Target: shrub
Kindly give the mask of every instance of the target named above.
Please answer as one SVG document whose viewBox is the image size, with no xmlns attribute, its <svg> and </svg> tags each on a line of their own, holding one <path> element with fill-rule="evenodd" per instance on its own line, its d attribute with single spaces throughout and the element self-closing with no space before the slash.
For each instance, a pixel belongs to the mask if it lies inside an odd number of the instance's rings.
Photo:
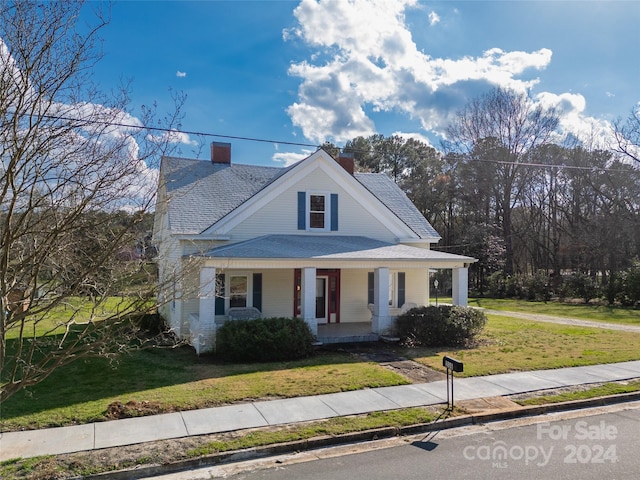
<svg viewBox="0 0 640 480">
<path fill-rule="evenodd" d="M 486 317 L 483 312 L 469 307 L 451 306 L 427 306 L 412 309 L 396 318 L 395 333 L 405 345 L 434 347 L 439 346 L 470 346 L 474 344 L 486 323 Z"/>
<path fill-rule="evenodd" d="M 640 263 L 636 262 L 633 266 L 624 271 L 621 276 L 620 283 L 621 290 L 618 294 L 619 299 L 622 304 L 626 306 L 631 306 L 640 307 Z"/>
<path fill-rule="evenodd" d="M 581 298 L 585 303 L 589 303 L 590 300 L 599 296 L 600 294 L 598 286 L 594 279 L 582 273 L 574 273 L 565 280 L 563 287 L 563 297 L 573 298 Z"/>
<path fill-rule="evenodd" d="M 310 356 L 313 352 L 314 337 L 308 326 L 301 318 L 268 318 L 264 319 L 227 321 L 217 332 L 216 347 L 217 353 L 222 359 L 235 362 L 260 362 L 294 360 Z"/>
<path fill-rule="evenodd" d="M 504 298 L 506 295 L 506 279 L 504 274 L 502 271 L 498 271 L 491 274 L 487 279 L 487 295 L 492 298 Z"/>
<path fill-rule="evenodd" d="M 551 298 L 549 287 L 549 277 L 543 272 L 537 272 L 535 273 L 524 277 L 523 283 L 524 287 L 524 295 L 527 300 L 549 301 Z"/>
<path fill-rule="evenodd" d="M 149 334 L 156 335 L 167 331 L 168 329 L 164 319 L 156 312 L 152 313 L 144 313 L 134 314 L 129 317 L 133 325 L 143 331 Z"/>
</svg>

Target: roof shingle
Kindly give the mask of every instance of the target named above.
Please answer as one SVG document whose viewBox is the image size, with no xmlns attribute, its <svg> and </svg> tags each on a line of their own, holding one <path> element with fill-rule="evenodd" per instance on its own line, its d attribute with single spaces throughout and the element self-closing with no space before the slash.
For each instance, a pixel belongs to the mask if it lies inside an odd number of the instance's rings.
<svg viewBox="0 0 640 480">
<path fill-rule="evenodd" d="M 169 226 L 172 234 L 199 234 L 220 220 L 293 167 L 282 168 L 237 164 L 214 164 L 209 161 L 186 159 L 174 157 L 163 157 L 161 169 L 161 182 L 165 183 L 169 204 L 168 208 Z M 388 208 L 416 234 L 418 238 L 440 238 L 438 234 L 401 189 L 385 173 L 355 173 L 354 178 Z"/>
</svg>

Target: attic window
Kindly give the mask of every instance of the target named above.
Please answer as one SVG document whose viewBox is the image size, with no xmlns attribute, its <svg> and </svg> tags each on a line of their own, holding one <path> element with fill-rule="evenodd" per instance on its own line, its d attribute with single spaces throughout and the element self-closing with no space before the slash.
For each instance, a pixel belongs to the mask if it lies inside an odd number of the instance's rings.
<svg viewBox="0 0 640 480">
<path fill-rule="evenodd" d="M 338 194 L 336 193 L 313 191 L 315 192 L 308 192 L 300 191 L 298 194 L 297 224 L 298 230 L 304 230 L 318 232 L 338 231 Z"/>
<path fill-rule="evenodd" d="M 324 230 L 326 223 L 326 195 L 322 194 L 309 194 L 309 201 L 310 208 L 309 213 L 309 225 L 311 229 L 319 229 Z"/>
</svg>

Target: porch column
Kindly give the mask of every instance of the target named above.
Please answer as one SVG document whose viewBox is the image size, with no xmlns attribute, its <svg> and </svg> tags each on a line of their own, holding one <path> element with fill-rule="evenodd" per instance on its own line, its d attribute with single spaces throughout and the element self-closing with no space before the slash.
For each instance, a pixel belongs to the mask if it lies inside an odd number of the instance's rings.
<svg viewBox="0 0 640 480">
<path fill-rule="evenodd" d="M 191 326 L 191 341 L 195 348 L 197 353 L 204 352 L 212 352 L 215 348 L 216 329 L 215 316 L 216 284 L 216 267 L 202 267 L 200 271 L 199 296 L 199 313 L 197 321 L 194 319 L 190 322 Z"/>
<path fill-rule="evenodd" d="M 452 301 L 453 305 L 468 306 L 468 267 L 464 267 L 452 269 Z"/>
<path fill-rule="evenodd" d="M 392 321 L 389 315 L 389 267 L 382 267 L 374 269 L 374 302 L 372 318 L 372 332 L 379 334 L 383 334 L 391 327 Z"/>
<path fill-rule="evenodd" d="M 318 326 L 316 316 L 316 267 L 308 267 L 301 270 L 301 316 L 310 328 L 312 334 L 317 336 L 318 332 Z"/>
</svg>

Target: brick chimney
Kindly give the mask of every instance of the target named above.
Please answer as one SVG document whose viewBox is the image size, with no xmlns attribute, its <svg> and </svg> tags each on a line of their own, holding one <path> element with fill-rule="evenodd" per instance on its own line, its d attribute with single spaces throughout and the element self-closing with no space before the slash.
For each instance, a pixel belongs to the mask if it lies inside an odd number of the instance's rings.
<svg viewBox="0 0 640 480">
<path fill-rule="evenodd" d="M 346 171 L 352 175 L 354 174 L 354 156 L 353 152 L 341 152 L 338 157 L 337 161 Z"/>
<path fill-rule="evenodd" d="M 211 162 L 215 164 L 231 164 L 231 143 L 217 142 L 211 142 Z"/>
</svg>

